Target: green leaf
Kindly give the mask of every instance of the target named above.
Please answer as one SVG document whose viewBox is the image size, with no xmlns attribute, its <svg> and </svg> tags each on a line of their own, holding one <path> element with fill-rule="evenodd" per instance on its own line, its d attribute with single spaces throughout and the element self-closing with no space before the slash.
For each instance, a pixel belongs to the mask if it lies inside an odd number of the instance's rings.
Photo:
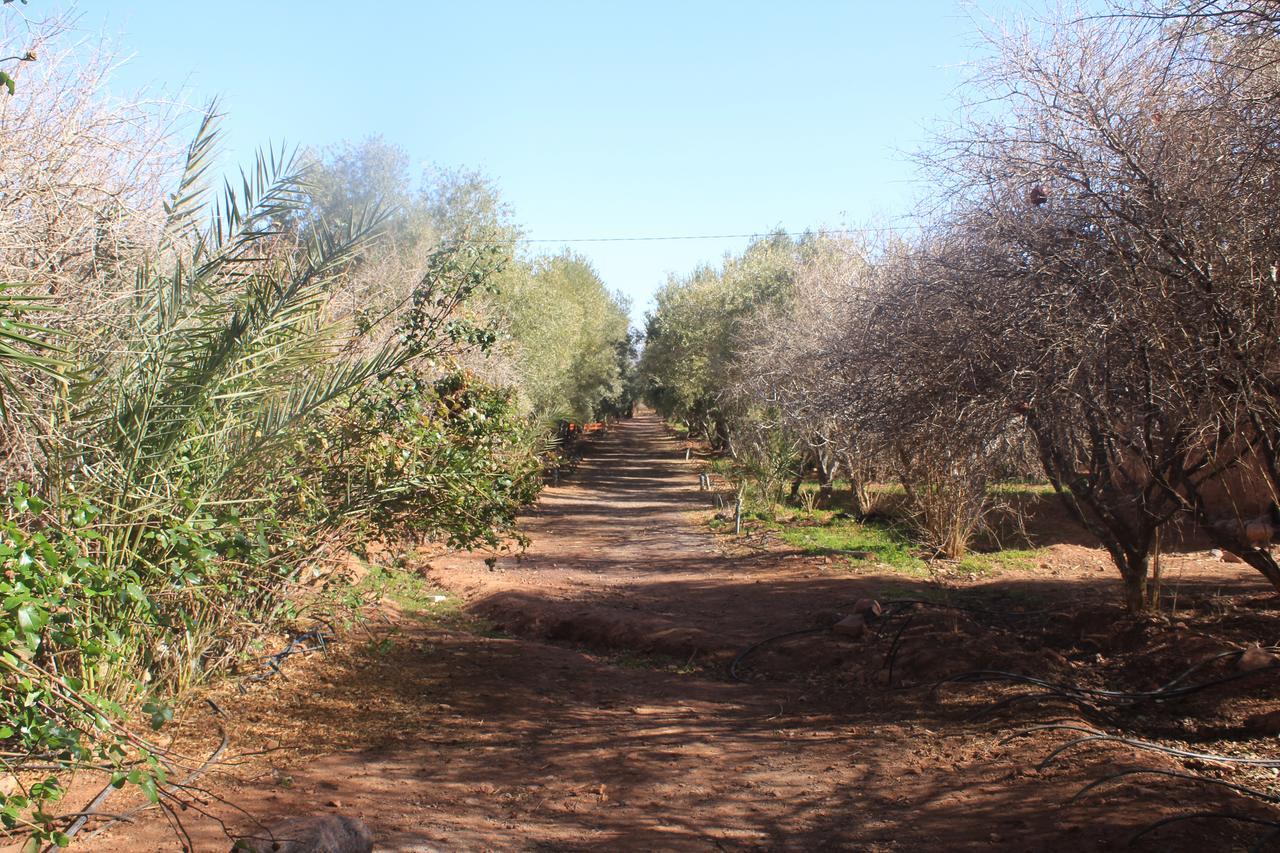
<svg viewBox="0 0 1280 853">
<path fill-rule="evenodd" d="M 169 707 L 165 705 L 157 703 L 147 703 L 142 706 L 142 711 L 150 716 L 150 724 L 153 730 L 158 730 L 165 724 L 173 719 L 173 710 Z"/>
<path fill-rule="evenodd" d="M 47 623 L 49 615 L 31 604 L 24 604 L 17 609 L 17 619 L 19 627 L 25 634 L 37 634 Z"/>
</svg>

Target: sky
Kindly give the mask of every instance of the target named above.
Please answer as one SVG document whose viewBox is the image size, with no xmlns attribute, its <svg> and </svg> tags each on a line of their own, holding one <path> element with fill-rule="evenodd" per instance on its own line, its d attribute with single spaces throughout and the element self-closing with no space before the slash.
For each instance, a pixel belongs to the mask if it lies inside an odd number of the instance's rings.
<svg viewBox="0 0 1280 853">
<path fill-rule="evenodd" d="M 342 2 L 273 0 L 186 3 L 136 1 L 77 6 L 85 34 L 106 33 L 128 59 L 111 84 L 122 92 L 144 87 L 199 105 L 214 95 L 222 100 L 228 162 L 246 162 L 266 143 L 324 146 L 377 134 L 408 151 L 416 172 L 431 164 L 477 168 L 494 180 L 529 238 L 544 241 L 584 238 L 725 235 L 884 223 L 906 215 L 921 190 L 907 154 L 926 143 L 931 128 L 955 112 L 957 90 L 979 50 L 974 20 L 1001 22 L 1028 7 L 1013 0 L 878 2 L 437 2 Z M 684 273 L 746 247 L 747 238 L 570 243 L 591 261 L 607 284 L 632 298 L 637 320 L 669 273 Z M 556 251 L 560 242 L 539 243 L 530 249 Z"/>
</svg>

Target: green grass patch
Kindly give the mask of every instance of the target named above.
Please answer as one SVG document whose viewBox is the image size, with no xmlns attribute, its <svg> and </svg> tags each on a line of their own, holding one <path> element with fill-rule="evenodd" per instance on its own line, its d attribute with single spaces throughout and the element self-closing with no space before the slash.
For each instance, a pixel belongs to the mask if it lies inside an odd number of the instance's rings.
<svg viewBox="0 0 1280 853">
<path fill-rule="evenodd" d="M 444 629 L 464 631 L 485 636 L 502 636 L 492 623 L 464 612 L 460 598 L 433 584 L 419 572 L 404 568 L 367 564 L 368 572 L 352 590 L 364 601 L 386 599 L 395 604 L 402 612 L 416 620 Z"/>
<path fill-rule="evenodd" d="M 711 473 L 719 475 L 732 482 L 734 473 L 733 460 L 727 457 L 714 456 L 705 460 L 707 470 Z"/>
<path fill-rule="evenodd" d="M 807 554 L 847 558 L 853 566 L 874 562 L 912 573 L 923 573 L 927 563 L 912 553 L 913 543 L 903 530 L 895 526 L 871 522 L 859 522 L 828 510 L 815 510 L 812 515 L 776 508 L 772 513 L 757 506 L 750 506 L 744 512 L 744 518 L 773 531 L 786 543 Z M 875 556 L 868 559 L 854 558 L 846 552 L 867 552 Z M 731 528 L 731 521 L 720 526 Z"/>
<path fill-rule="evenodd" d="M 777 529 L 781 538 L 789 544 L 811 554 L 833 555 L 848 551 L 873 552 L 876 561 L 901 569 L 924 569 L 925 562 L 911 553 L 911 541 L 896 528 L 868 523 L 861 523 L 851 519 L 833 519 L 824 523 L 811 525 L 778 524 Z"/>
<path fill-rule="evenodd" d="M 749 495 L 743 510 L 744 521 L 750 527 L 769 529 L 787 544 L 807 554 L 847 558 L 852 568 L 878 562 L 913 577 L 928 577 L 931 566 L 975 576 L 1032 570 L 1043 554 L 1043 549 L 1006 549 L 989 552 L 973 552 L 961 560 L 933 564 L 915 553 L 919 545 L 911 537 L 905 524 L 875 521 L 860 522 L 848 517 L 839 505 L 825 509 L 775 505 L 771 507 Z M 733 533 L 733 521 L 718 514 L 707 521 L 709 528 L 718 533 Z M 1015 484 L 1018 489 L 1029 490 L 1027 494 L 1040 494 L 1040 490 L 1051 487 L 1040 484 Z M 875 556 L 865 559 L 853 558 L 848 552 L 869 552 Z M 817 489 L 816 485 L 806 483 L 804 489 Z"/>
<path fill-rule="evenodd" d="M 971 553 L 957 563 L 956 569 L 967 574 L 980 575 L 1011 571 L 1026 571 L 1034 568 L 1041 557 L 1042 549 L 1007 549 L 986 553 Z"/>
<path fill-rule="evenodd" d="M 1038 498 L 1055 495 L 1055 490 L 1049 482 L 1007 482 L 991 484 L 988 488 L 988 492 L 995 495 L 1018 497 Z"/>
</svg>

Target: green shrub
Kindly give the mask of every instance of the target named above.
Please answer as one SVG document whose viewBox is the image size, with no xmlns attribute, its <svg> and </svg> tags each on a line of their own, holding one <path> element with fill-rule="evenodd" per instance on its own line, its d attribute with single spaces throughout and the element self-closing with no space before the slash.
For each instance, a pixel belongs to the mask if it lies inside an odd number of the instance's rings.
<svg viewBox="0 0 1280 853">
<path fill-rule="evenodd" d="M 357 390 L 348 401 L 297 435 L 292 463 L 287 467 L 288 492 L 281 505 L 295 506 L 314 523 L 352 519 L 364 529 L 392 536 L 425 536 L 444 540 L 456 548 L 498 544 L 502 536 L 513 532 L 516 512 L 535 499 L 542 481 L 532 430 L 518 415 L 513 393 L 482 383 L 463 371 L 433 380 L 417 375 L 393 377 Z"/>
</svg>

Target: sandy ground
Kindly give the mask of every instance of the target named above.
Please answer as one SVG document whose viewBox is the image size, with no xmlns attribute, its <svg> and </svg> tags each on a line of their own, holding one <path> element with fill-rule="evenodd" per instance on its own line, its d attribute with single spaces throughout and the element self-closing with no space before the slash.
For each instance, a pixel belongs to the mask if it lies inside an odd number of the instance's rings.
<svg viewBox="0 0 1280 853">
<path fill-rule="evenodd" d="M 1000 669 L 1129 690 L 1157 687 L 1208 655 L 1247 641 L 1280 641 L 1280 606 L 1252 574 L 1192 552 L 1173 554 L 1183 609 L 1164 618 L 1125 619 L 1116 611 L 1117 587 L 1101 552 L 1077 541 L 1056 542 L 1036 570 L 948 584 L 788 552 L 775 544 L 751 548 L 716 537 L 695 522 L 708 511 L 708 495 L 697 490 L 697 470 L 653 415 L 622 422 L 593 448 L 576 474 L 547 494 L 523 524 L 533 543 L 522 557 L 503 556 L 491 568 L 479 554 L 435 559 L 421 566 L 433 581 L 462 596 L 476 624 L 448 629 L 388 610 L 322 655 L 289 659 L 286 675 L 241 694 L 227 686 L 211 695 L 230 716 L 231 761 L 204 776 L 180 820 L 195 850 L 226 850 L 229 837 L 291 814 L 336 812 L 359 816 L 373 829 L 379 850 L 1122 850 L 1134 832 L 1154 820 L 1191 811 L 1226 811 L 1277 820 L 1274 808 L 1222 788 L 1162 777 L 1129 778 L 1070 805 L 1072 793 L 1109 772 L 1138 766 L 1192 772 L 1275 789 L 1272 770 L 1229 775 L 1225 769 L 1098 743 L 1081 745 L 1041 772 L 1035 766 L 1072 733 L 1046 730 L 1005 742 L 1006 736 L 1046 722 L 1102 726 L 1093 710 L 1055 701 L 995 705 L 1020 689 L 990 684 L 929 688 L 938 679 L 973 669 Z M 1274 672 L 1208 689 L 1176 704 L 1125 709 L 1106 719 L 1129 733 L 1245 755 L 1275 754 L 1276 737 L 1246 737 L 1247 717 L 1280 706 Z M 744 648 L 775 634 L 829 624 L 865 598 L 961 603 L 970 610 L 922 606 L 859 639 L 818 631 L 769 643 L 742 661 L 735 682 L 726 667 Z M 1155 831 L 1132 849 L 1202 851 L 1246 849 L 1266 828 L 1219 821 L 1194 821 Z M 152 811 L 90 837 L 81 849 L 108 851 L 178 850 L 183 846 L 162 814 Z M 218 740 L 211 713 L 195 702 L 176 727 L 182 752 L 205 756 Z M 1200 673 L 1212 678 L 1233 673 L 1229 660 Z"/>
</svg>

